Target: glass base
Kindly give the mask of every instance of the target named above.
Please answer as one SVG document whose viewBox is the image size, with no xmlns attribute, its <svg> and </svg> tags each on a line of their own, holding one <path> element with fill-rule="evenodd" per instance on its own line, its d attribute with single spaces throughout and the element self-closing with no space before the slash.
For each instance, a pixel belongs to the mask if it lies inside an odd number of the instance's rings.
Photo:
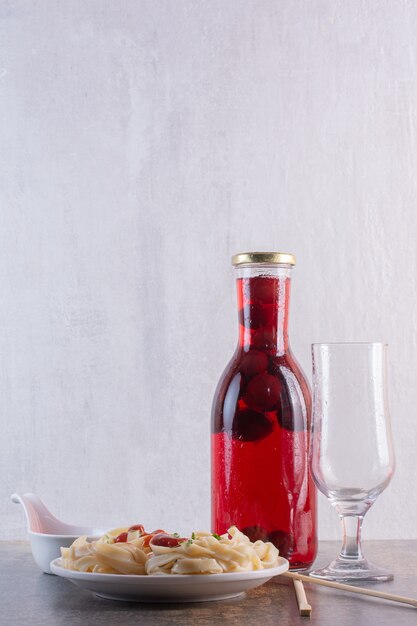
<svg viewBox="0 0 417 626">
<path fill-rule="evenodd" d="M 367 582 L 384 582 L 393 580 L 393 574 L 385 569 L 376 566 L 364 559 L 358 561 L 352 560 L 346 560 L 339 557 L 323 568 L 314 570 L 309 573 L 310 576 L 317 578 L 339 582 L 350 582 L 354 583 Z"/>
</svg>

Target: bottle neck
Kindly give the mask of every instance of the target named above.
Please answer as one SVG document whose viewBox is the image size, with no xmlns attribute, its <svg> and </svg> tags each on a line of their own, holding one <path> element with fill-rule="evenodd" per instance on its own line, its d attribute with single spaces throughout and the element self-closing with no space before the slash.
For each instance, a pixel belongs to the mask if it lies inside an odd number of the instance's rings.
<svg viewBox="0 0 417 626">
<path fill-rule="evenodd" d="M 277 354 L 284 354 L 288 349 L 288 319 L 291 273 L 291 267 L 286 265 L 261 266 L 257 265 L 249 265 L 242 267 L 236 267 L 239 328 L 239 348 L 246 352 L 250 350 L 262 350 Z"/>
</svg>

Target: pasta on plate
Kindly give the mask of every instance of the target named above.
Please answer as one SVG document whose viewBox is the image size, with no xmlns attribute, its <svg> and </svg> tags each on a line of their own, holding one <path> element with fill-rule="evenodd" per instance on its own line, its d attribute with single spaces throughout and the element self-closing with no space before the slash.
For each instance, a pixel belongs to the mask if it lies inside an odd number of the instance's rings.
<svg viewBox="0 0 417 626">
<path fill-rule="evenodd" d="M 148 534 L 140 524 L 126 529 L 114 529 L 96 541 L 88 542 L 85 536 L 78 537 L 69 548 L 61 548 L 62 566 L 67 569 L 86 572 L 121 574 L 152 575 L 217 574 L 218 573 L 252 571 L 277 567 L 279 553 L 276 547 L 270 542 L 257 541 L 253 542 L 233 525 L 224 535 L 205 532 L 193 532 L 190 538 L 182 538 L 177 533 L 169 534 L 159 529 Z"/>
</svg>

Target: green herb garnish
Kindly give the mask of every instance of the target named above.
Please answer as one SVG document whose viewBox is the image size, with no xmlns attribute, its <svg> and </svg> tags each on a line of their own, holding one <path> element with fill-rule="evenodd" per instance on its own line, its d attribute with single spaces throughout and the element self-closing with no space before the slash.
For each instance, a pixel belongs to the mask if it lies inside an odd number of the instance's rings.
<svg viewBox="0 0 417 626">
<path fill-rule="evenodd" d="M 220 540 L 221 540 L 221 536 L 220 535 L 216 533 L 212 533 L 212 535 L 215 539 Z"/>
<path fill-rule="evenodd" d="M 172 533 L 172 536 L 176 538 L 179 538 L 180 536 L 179 534 L 175 532 L 176 533 Z"/>
<path fill-rule="evenodd" d="M 192 540 L 196 540 L 197 538 L 194 532 L 192 532 L 191 538 Z"/>
</svg>

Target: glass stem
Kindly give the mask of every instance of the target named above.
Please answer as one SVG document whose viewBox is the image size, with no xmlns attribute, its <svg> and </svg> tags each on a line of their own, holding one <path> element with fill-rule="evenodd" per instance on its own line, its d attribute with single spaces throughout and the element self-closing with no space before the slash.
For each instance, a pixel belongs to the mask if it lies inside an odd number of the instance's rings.
<svg viewBox="0 0 417 626">
<path fill-rule="evenodd" d="M 340 558 L 347 560 L 353 560 L 358 561 L 363 559 L 363 555 L 361 547 L 361 531 L 363 519 L 363 515 L 340 515 L 343 529 L 343 542 L 340 554 Z"/>
</svg>

